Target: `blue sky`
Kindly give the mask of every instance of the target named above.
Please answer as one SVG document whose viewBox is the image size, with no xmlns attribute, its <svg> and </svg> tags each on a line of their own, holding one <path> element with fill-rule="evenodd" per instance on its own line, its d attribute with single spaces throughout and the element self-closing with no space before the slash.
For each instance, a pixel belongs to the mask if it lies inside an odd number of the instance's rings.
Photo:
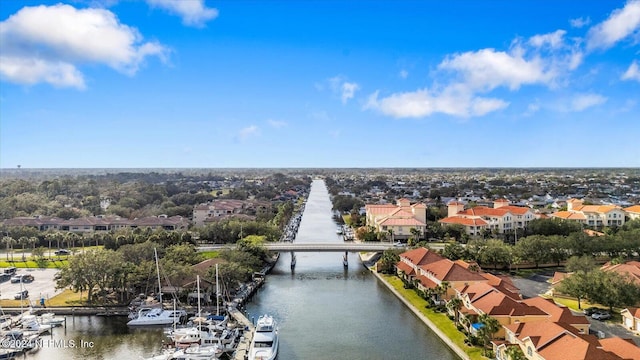
<svg viewBox="0 0 640 360">
<path fill-rule="evenodd" d="M 4 1 L 0 3 L 0 168 L 131 167 L 640 167 L 640 1 L 557 1 L 548 4 L 535 1 L 270 1 L 80 0 L 65 2 Z"/>
</svg>

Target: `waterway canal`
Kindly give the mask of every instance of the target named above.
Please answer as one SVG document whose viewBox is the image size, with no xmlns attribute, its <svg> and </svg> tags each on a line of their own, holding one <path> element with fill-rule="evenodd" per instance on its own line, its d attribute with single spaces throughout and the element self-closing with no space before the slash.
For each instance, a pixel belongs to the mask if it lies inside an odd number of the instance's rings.
<svg viewBox="0 0 640 360">
<path fill-rule="evenodd" d="M 271 313 L 279 321 L 280 337 L 279 360 L 368 359 L 456 359 L 455 355 L 421 322 L 362 266 L 356 254 L 349 254 L 349 269 L 343 269 L 341 253 L 298 253 L 295 271 L 290 270 L 290 255 L 283 252 L 279 262 L 268 277 L 265 285 L 247 306 L 248 316 L 256 318 L 263 313 Z M 50 338 L 38 352 L 27 355 L 26 359 L 52 360 L 107 359 L 129 360 L 150 356 L 161 348 L 163 336 L 160 329 L 129 329 L 126 325 L 127 318 L 77 317 L 67 317 L 67 328 L 56 328 Z M 341 242 L 332 219 L 331 202 L 323 180 L 314 180 L 296 241 L 301 242 Z M 83 342 L 92 346 L 80 347 Z"/>
<path fill-rule="evenodd" d="M 271 313 L 279 321 L 280 337 L 279 359 L 287 360 L 304 359 L 351 359 L 454 359 L 458 358 L 439 339 L 363 267 L 355 253 L 349 255 L 349 267 L 345 270 L 342 264 L 342 253 L 298 253 L 295 271 L 290 270 L 290 254 L 282 253 L 278 264 L 267 278 L 267 282 L 246 308 L 250 317 L 256 318 L 263 313 Z M 341 237 L 336 234 L 336 226 L 332 219 L 331 204 L 327 188 L 322 180 L 314 180 L 300 226 L 296 242 L 342 242 Z"/>
</svg>

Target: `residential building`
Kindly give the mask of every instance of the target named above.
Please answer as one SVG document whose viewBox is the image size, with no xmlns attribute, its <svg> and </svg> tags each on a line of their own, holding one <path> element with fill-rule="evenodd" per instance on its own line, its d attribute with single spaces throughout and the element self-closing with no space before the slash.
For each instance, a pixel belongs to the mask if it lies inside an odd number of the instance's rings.
<svg viewBox="0 0 640 360">
<path fill-rule="evenodd" d="M 592 227 L 600 228 L 604 226 L 622 226 L 625 222 L 625 211 L 618 206 L 610 205 L 584 205 L 582 200 L 574 199 L 569 199 L 567 202 L 567 211 L 561 211 L 551 214 L 552 217 L 573 221 Z"/>
<path fill-rule="evenodd" d="M 629 218 L 632 220 L 640 219 L 640 205 L 635 205 L 625 208 L 624 209 L 624 210 Z"/>
<path fill-rule="evenodd" d="M 29 217 L 21 217 L 4 220 L 4 225 L 11 227 L 14 226 L 24 226 L 36 228 L 40 231 L 45 231 L 49 230 L 79 233 L 90 233 L 98 231 L 107 231 L 116 230 L 124 228 L 133 228 L 146 227 L 154 229 L 161 228 L 167 230 L 175 230 L 188 228 L 189 224 L 188 220 L 180 216 L 174 216 L 170 217 L 163 215 L 138 218 L 132 220 L 115 216 L 107 216 L 100 215 L 94 216 L 67 220 L 54 217 L 41 216 Z"/>
<path fill-rule="evenodd" d="M 526 228 L 529 222 L 533 220 L 537 217 L 533 210 L 529 208 L 511 205 L 507 199 L 499 199 L 493 202 L 493 207 L 477 206 L 466 209 L 463 203 L 455 201 L 448 203 L 448 216 L 438 221 L 442 224 L 459 224 L 465 227 L 467 234 L 474 236 L 480 235 L 484 229 L 499 233 L 507 233 Z"/>
<path fill-rule="evenodd" d="M 454 261 L 445 258 L 433 251 L 425 248 L 417 248 L 400 254 L 400 261 L 396 264 L 397 271 L 401 277 L 410 281 L 417 280 L 417 288 L 423 291 L 434 290 L 440 286 L 444 291 L 443 294 L 434 294 L 434 300 L 439 301 L 445 299 L 451 299 L 456 293 L 455 289 L 466 284 L 471 284 L 479 282 L 488 283 L 490 280 L 482 275 L 479 271 L 472 271 L 470 264 L 460 260 Z"/>
<path fill-rule="evenodd" d="M 605 360 L 640 359 L 640 349 L 632 341 L 619 338 L 599 339 L 592 335 L 580 334 L 578 330 L 571 325 L 549 321 L 517 323 L 502 326 L 505 330 L 505 341 L 493 341 L 496 360 L 507 360 L 506 349 L 510 346 L 519 346 L 527 359 L 532 360 Z"/>
<path fill-rule="evenodd" d="M 193 222 L 195 226 L 203 226 L 206 219 L 214 217 L 221 217 L 226 215 L 237 214 L 241 212 L 246 207 L 246 202 L 241 200 L 225 199 L 221 200 L 216 200 L 203 204 L 198 205 L 194 207 L 193 216 Z"/>
<path fill-rule="evenodd" d="M 407 239 L 412 235 L 412 228 L 420 234 L 424 234 L 426 227 L 426 205 L 421 203 L 411 204 L 409 199 L 402 198 L 398 200 L 396 204 L 368 204 L 365 206 L 366 216 L 366 225 L 374 227 L 376 231 L 384 233 L 389 233 L 394 240 Z"/>
<path fill-rule="evenodd" d="M 621 311 L 623 327 L 624 325 L 627 329 L 640 333 L 640 308 L 633 307 L 628 307 Z"/>
</svg>

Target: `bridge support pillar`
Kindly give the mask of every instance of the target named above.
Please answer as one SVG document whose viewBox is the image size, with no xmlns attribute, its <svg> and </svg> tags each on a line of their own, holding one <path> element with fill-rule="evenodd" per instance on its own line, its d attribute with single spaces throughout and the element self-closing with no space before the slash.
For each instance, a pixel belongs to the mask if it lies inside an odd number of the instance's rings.
<svg viewBox="0 0 640 360">
<path fill-rule="evenodd" d="M 291 269 L 293 270 L 295 268 L 296 262 L 296 257 L 295 252 L 292 251 L 291 254 Z"/>
<path fill-rule="evenodd" d="M 343 265 L 345 268 L 348 267 L 348 253 L 346 250 L 345 253 L 343 256 Z"/>
</svg>

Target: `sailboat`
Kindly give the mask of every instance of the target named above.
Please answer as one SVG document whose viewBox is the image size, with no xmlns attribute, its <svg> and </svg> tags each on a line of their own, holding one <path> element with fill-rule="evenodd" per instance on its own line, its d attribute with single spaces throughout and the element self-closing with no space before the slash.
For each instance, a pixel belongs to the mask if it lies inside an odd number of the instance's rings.
<svg viewBox="0 0 640 360">
<path fill-rule="evenodd" d="M 187 315 L 185 310 L 166 310 L 162 308 L 141 308 L 138 312 L 138 316 L 127 323 L 128 326 L 147 326 L 170 325 L 175 323 Z M 158 280 L 159 298 L 160 304 L 162 304 L 162 287 L 160 277 L 159 261 L 158 260 L 157 250 L 154 248 L 157 276 Z"/>
</svg>

